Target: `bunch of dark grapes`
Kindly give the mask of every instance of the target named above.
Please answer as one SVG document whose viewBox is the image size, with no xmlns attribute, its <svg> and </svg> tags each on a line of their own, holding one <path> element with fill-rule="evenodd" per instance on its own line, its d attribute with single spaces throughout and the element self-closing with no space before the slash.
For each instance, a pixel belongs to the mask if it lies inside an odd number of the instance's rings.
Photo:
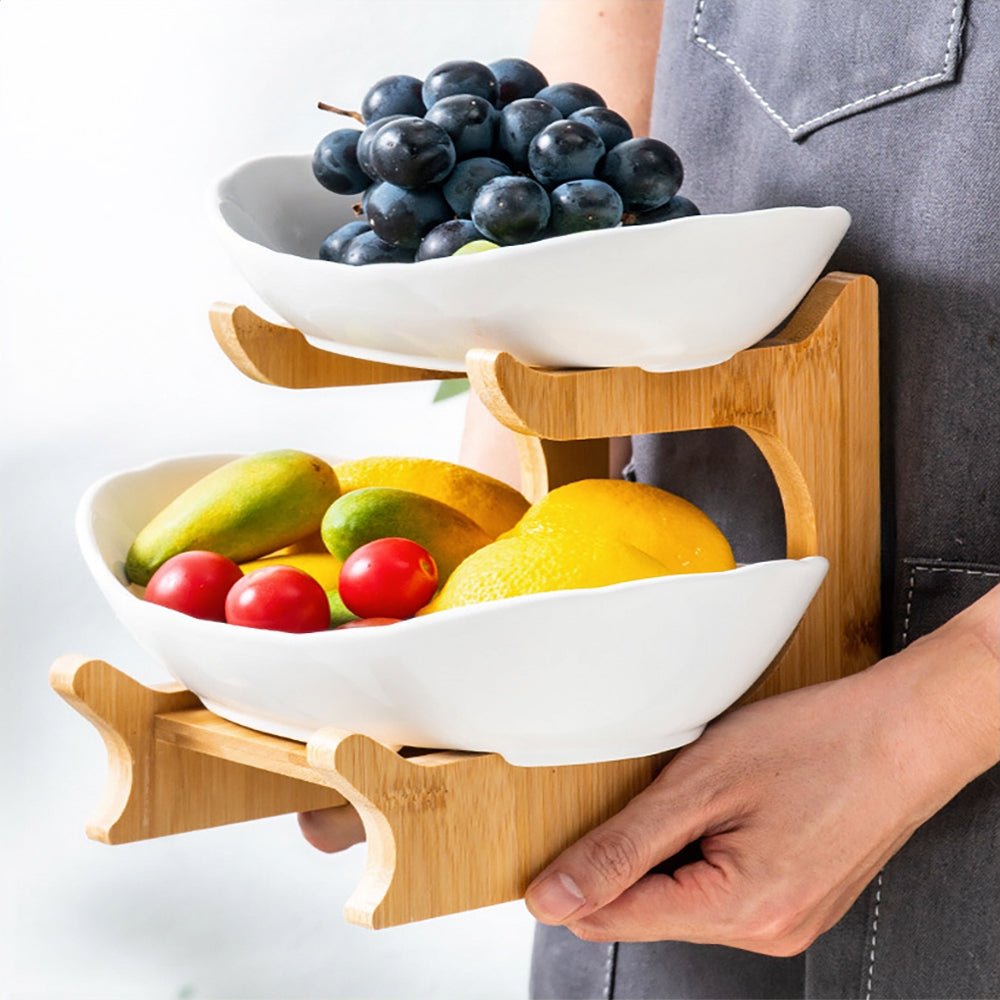
<svg viewBox="0 0 1000 1000">
<path fill-rule="evenodd" d="M 570 82 L 551 85 L 537 68 L 522 59 L 508 58 L 486 65 L 472 61 L 451 61 L 434 68 L 423 81 L 408 75 L 391 75 L 374 84 L 363 99 L 360 112 L 348 112 L 320 103 L 320 108 L 352 116 L 365 127 L 338 129 L 320 140 L 313 157 L 313 173 L 321 185 L 341 195 L 361 194 L 357 219 L 330 233 L 319 248 L 319 258 L 352 265 L 417 261 L 449 256 L 468 243 L 485 240 L 504 247 L 595 229 L 663 221 L 700 213 L 692 202 L 677 193 L 684 177 L 681 160 L 667 144 L 649 137 L 634 137 L 629 124 L 590 87 Z"/>
</svg>

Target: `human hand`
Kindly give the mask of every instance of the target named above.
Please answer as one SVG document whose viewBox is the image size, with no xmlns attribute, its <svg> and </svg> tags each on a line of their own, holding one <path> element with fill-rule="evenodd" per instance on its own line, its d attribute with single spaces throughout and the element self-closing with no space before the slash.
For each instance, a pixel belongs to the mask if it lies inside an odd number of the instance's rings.
<svg viewBox="0 0 1000 1000">
<path fill-rule="evenodd" d="M 676 755 L 654 782 L 616 815 L 560 854 L 530 886 L 525 897 L 529 910 L 543 923 L 562 924 L 585 941 L 677 940 L 728 945 L 777 957 L 798 954 L 840 919 L 871 879 L 917 828 L 969 781 L 998 760 L 998 655 L 974 631 L 945 628 L 859 675 L 774 697 L 737 709 L 710 726 L 699 740 Z M 652 868 L 698 840 L 703 858 L 667 874 L 649 873 Z"/>
<path fill-rule="evenodd" d="M 359 815 L 351 804 L 302 813 L 298 813 L 298 823 L 303 836 L 310 845 L 325 853 L 336 853 L 365 840 L 365 831 Z"/>
</svg>

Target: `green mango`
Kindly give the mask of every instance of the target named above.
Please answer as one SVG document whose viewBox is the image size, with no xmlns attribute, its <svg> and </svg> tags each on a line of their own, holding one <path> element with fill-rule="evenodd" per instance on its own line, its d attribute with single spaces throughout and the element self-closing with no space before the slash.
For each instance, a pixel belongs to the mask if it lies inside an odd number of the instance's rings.
<svg viewBox="0 0 1000 1000">
<path fill-rule="evenodd" d="M 242 457 L 226 464 L 194 483 L 157 514 L 139 533 L 126 556 L 125 571 L 129 580 L 143 586 L 168 558 L 187 550 L 207 550 L 219 553 L 239 563 L 253 560 L 300 540 L 317 531 L 326 510 L 340 495 L 339 483 L 331 465 L 316 457 L 296 450 L 279 450 Z"/>
<path fill-rule="evenodd" d="M 339 593 L 339 589 L 334 588 L 326 591 L 331 616 L 330 627 L 335 628 L 350 621 L 358 620 L 359 616 L 350 611 L 344 603 Z"/>
<path fill-rule="evenodd" d="M 321 531 L 324 544 L 332 554 L 343 560 L 362 545 L 379 538 L 398 537 L 410 539 L 428 550 L 436 562 L 440 583 L 444 582 L 458 564 L 473 552 L 493 540 L 476 522 L 448 504 L 407 490 L 387 487 L 364 487 L 345 494 L 333 503 L 323 518 Z"/>
</svg>

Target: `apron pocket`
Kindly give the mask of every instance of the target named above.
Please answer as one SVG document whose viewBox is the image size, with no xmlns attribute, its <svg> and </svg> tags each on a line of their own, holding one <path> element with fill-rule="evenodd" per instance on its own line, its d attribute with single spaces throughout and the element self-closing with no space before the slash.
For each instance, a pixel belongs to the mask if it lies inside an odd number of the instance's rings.
<svg viewBox="0 0 1000 1000">
<path fill-rule="evenodd" d="M 818 129 L 858 113 L 954 80 L 960 59 L 965 0 L 868 0 L 846 4 L 817 0 L 698 0 L 689 40 L 732 72 L 755 103 L 793 140 L 801 140 Z"/>
<path fill-rule="evenodd" d="M 901 608 L 895 619 L 898 623 L 894 649 L 900 649 L 940 626 L 1000 583 L 1000 566 L 995 565 L 907 558 L 903 560 L 900 594 Z"/>
</svg>

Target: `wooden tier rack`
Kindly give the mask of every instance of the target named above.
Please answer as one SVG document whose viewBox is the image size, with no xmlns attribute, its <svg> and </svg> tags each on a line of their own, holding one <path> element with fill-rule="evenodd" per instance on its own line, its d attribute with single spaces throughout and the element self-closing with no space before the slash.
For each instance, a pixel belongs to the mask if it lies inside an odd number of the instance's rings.
<svg viewBox="0 0 1000 1000">
<path fill-rule="evenodd" d="M 53 688 L 97 727 L 107 743 L 110 770 L 104 799 L 87 835 L 108 843 L 123 843 L 286 813 L 352 804 L 365 822 L 368 856 L 360 884 L 344 908 L 347 920 L 376 929 L 520 898 L 532 878 L 563 848 L 616 811 L 654 778 L 671 754 L 586 765 L 526 768 L 511 766 L 497 754 L 387 747 L 363 735 L 325 728 L 304 744 L 251 731 L 213 715 L 186 689 L 146 687 L 102 660 L 76 655 L 59 658 L 50 672 Z M 844 676 L 874 663 L 879 651 L 878 331 L 876 286 L 869 277 L 834 272 L 818 281 L 779 332 L 718 366 L 691 371 L 653 374 L 637 369 L 551 370 L 528 367 L 504 351 L 472 350 L 466 358 L 470 385 L 498 420 L 517 434 L 525 496 L 533 500 L 566 481 L 606 476 L 609 437 L 732 426 L 745 430 L 766 457 L 784 502 L 788 558 L 822 554 L 830 560 L 829 574 L 798 628 L 748 699 Z M 268 322 L 245 307 L 218 304 L 209 314 L 217 342 L 240 371 L 259 382 L 296 389 L 461 377 L 462 373 L 422 370 L 345 357 L 315 346 L 293 328 Z"/>
</svg>

